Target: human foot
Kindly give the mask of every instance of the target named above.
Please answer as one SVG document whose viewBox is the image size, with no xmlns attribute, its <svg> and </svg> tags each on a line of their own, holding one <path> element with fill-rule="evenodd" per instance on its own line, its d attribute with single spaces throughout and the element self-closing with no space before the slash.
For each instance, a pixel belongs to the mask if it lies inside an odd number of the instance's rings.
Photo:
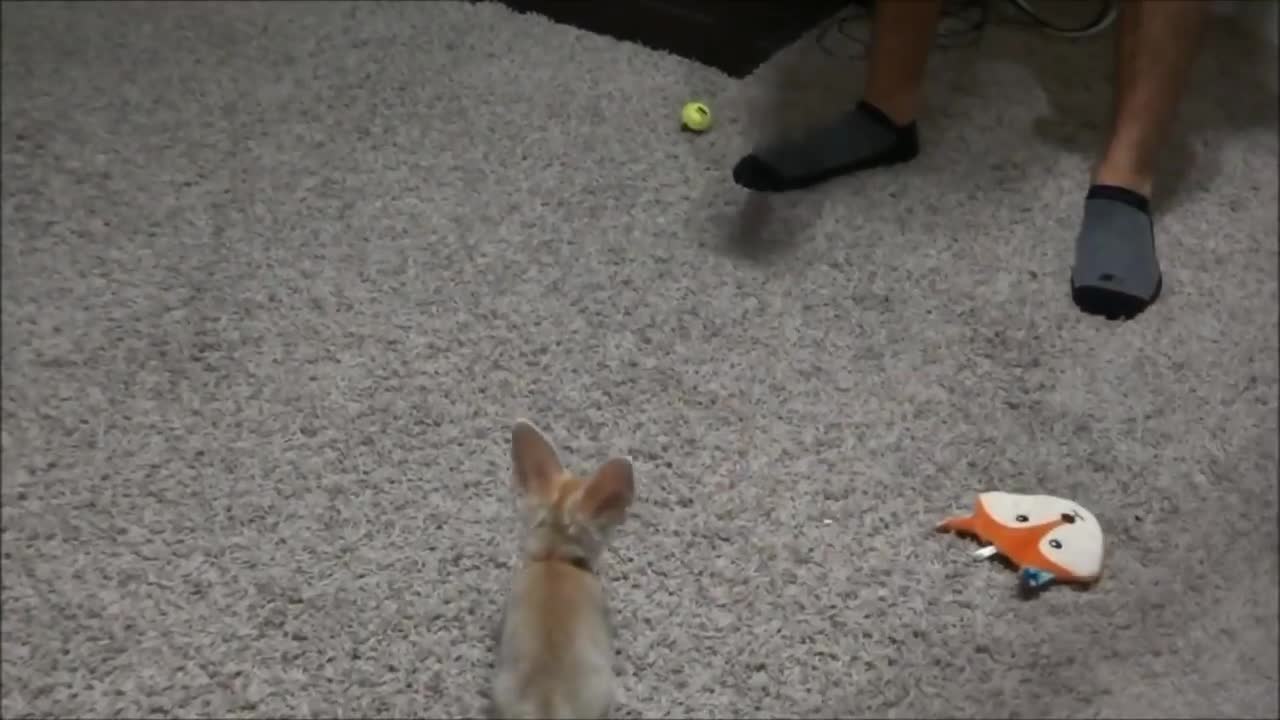
<svg viewBox="0 0 1280 720">
<path fill-rule="evenodd" d="M 1075 244 L 1075 262 L 1071 273 L 1072 299 L 1082 311 L 1111 319 L 1135 317 L 1156 301 L 1162 288 L 1162 276 L 1155 248 L 1153 227 L 1148 198 L 1139 192 L 1115 185 L 1094 184 L 1086 196 L 1084 219 Z"/>
<path fill-rule="evenodd" d="M 899 125 L 879 109 L 864 101 L 851 110 L 825 125 L 810 130 L 797 138 L 768 145 L 742 158 L 733 169 L 734 182 L 750 190 L 764 192 L 782 192 L 806 188 L 837 177 L 866 169 L 908 161 L 919 154 L 917 124 Z"/>
</svg>

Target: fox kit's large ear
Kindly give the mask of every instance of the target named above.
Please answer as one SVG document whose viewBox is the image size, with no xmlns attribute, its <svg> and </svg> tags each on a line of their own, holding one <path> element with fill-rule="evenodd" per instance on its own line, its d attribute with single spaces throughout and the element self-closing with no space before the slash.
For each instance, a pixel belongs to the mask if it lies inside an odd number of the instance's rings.
<svg viewBox="0 0 1280 720">
<path fill-rule="evenodd" d="M 522 494 L 545 498 L 549 496 L 554 481 L 561 476 L 564 471 L 555 449 L 539 429 L 527 420 L 521 419 L 516 422 L 512 429 L 511 450 L 513 477 L 517 490 Z"/>
<path fill-rule="evenodd" d="M 631 461 L 625 458 L 613 458 L 602 465 L 585 487 L 578 504 L 578 510 L 582 517 L 592 523 L 605 528 L 612 527 L 623 520 L 634 497 L 634 476 Z"/>
</svg>

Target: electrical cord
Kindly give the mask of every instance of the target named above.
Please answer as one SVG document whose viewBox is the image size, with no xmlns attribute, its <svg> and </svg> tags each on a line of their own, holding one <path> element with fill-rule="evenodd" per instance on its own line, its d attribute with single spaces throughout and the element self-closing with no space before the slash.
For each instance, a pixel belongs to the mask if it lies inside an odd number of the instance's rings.
<svg viewBox="0 0 1280 720">
<path fill-rule="evenodd" d="M 863 0 L 855 3 L 852 9 L 832 19 L 817 32 L 816 41 L 820 49 L 826 54 L 851 60 L 864 59 L 869 42 L 869 19 L 872 12 L 873 0 Z M 981 0 L 953 0 L 944 6 L 937 33 L 936 43 L 941 47 L 957 47 L 976 40 L 987 23 L 987 4 Z"/>
<path fill-rule="evenodd" d="M 869 40 L 869 18 L 874 0 L 856 0 L 853 9 L 834 18 L 818 30 L 815 40 L 819 48 L 827 55 L 853 60 L 864 59 Z M 976 41 L 989 21 L 988 2 L 984 0 L 952 0 L 944 5 L 936 37 L 937 45 L 942 48 L 954 48 Z M 1099 0 L 1099 9 L 1089 21 L 1078 26 L 1061 25 L 1046 18 L 1033 7 L 1033 0 L 1006 0 L 1030 24 L 1050 34 L 1060 37 L 1077 39 L 1094 35 L 1104 30 L 1114 22 L 1118 11 L 1118 0 Z"/>
<path fill-rule="evenodd" d="M 1087 22 L 1078 27 L 1063 26 L 1045 19 L 1044 16 L 1034 10 L 1028 0 L 1007 0 L 1011 5 L 1043 30 L 1058 37 L 1077 38 L 1087 37 L 1098 33 L 1110 26 L 1114 21 L 1118 13 L 1118 3 L 1114 0 L 1105 0 L 1100 3 L 1099 11 Z"/>
</svg>

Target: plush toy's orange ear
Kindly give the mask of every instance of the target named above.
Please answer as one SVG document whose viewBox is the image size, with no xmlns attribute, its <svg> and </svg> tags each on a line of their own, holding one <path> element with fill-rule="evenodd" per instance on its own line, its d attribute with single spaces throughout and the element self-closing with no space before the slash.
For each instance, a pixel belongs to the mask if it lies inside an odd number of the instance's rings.
<svg viewBox="0 0 1280 720">
<path fill-rule="evenodd" d="M 958 516 L 948 518 L 939 523 L 935 529 L 941 532 L 952 532 L 976 535 L 976 529 L 973 516 Z"/>
<path fill-rule="evenodd" d="M 973 512 L 967 516 L 954 516 L 945 519 L 938 524 L 935 529 L 940 532 L 952 532 L 980 537 L 985 540 L 982 536 L 983 519 L 985 514 L 980 498 L 974 505 Z"/>
</svg>

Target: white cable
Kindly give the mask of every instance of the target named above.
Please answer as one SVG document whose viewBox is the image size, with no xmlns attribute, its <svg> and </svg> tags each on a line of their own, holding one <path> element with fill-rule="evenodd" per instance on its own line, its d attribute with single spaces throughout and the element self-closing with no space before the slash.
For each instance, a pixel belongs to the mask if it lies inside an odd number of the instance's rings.
<svg viewBox="0 0 1280 720">
<path fill-rule="evenodd" d="M 1060 27 L 1046 20 L 1035 10 L 1031 7 L 1032 3 L 1027 0 L 1008 0 L 1012 5 L 1036 23 L 1044 31 L 1055 36 L 1069 38 L 1083 38 L 1098 34 L 1110 26 L 1116 19 L 1118 12 L 1118 4 L 1116 0 L 1104 0 L 1105 8 L 1090 23 L 1078 28 L 1068 28 Z"/>
</svg>

